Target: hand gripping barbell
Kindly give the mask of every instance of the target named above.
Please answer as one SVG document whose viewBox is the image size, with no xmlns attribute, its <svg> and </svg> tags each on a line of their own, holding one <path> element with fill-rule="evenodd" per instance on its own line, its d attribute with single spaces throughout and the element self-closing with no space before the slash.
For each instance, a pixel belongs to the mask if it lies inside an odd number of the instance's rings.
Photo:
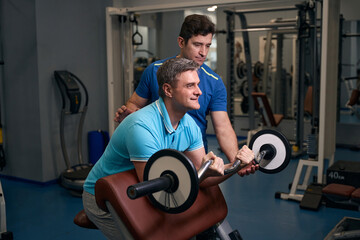
<svg viewBox="0 0 360 240">
<path fill-rule="evenodd" d="M 169 213 L 179 213 L 189 209 L 196 199 L 199 189 L 199 183 L 203 180 L 204 174 L 212 163 L 212 160 L 204 162 L 197 172 L 191 160 L 182 153 L 178 151 L 170 149 L 165 149 L 157 152 L 151 156 L 146 165 L 144 171 L 143 182 L 129 186 L 127 192 L 129 198 L 134 199 L 147 195 L 154 206 L 163 211 Z M 253 151 L 255 155 L 255 163 L 259 165 L 259 170 L 265 173 L 276 173 L 281 171 L 288 165 L 291 155 L 291 148 L 289 143 L 285 137 L 279 132 L 270 129 L 266 129 L 258 132 L 252 137 L 249 146 Z M 224 175 L 231 174 L 240 170 L 240 160 L 236 160 L 232 166 L 224 170 Z"/>
</svg>

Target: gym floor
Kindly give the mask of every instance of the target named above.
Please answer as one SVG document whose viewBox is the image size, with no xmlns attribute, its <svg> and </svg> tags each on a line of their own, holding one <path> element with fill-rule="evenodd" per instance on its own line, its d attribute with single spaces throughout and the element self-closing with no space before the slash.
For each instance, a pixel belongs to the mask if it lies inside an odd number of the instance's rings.
<svg viewBox="0 0 360 240">
<path fill-rule="evenodd" d="M 234 176 L 221 185 L 229 209 L 227 220 L 233 228 L 238 230 L 244 240 L 253 239 L 281 240 L 290 239 L 294 240 L 313 239 L 323 239 L 343 217 L 351 217 L 360 218 L 360 212 L 356 211 L 328 208 L 322 205 L 318 211 L 300 209 L 298 202 L 275 199 L 275 191 L 289 192 L 288 186 L 292 181 L 297 167 L 298 159 L 292 159 L 288 167 L 283 171 L 275 175 L 266 175 L 261 172 L 245 177 Z M 5 178 L 1 179 L 6 202 L 7 216 L 7 230 L 13 232 L 15 240 L 26 240 L 33 239 L 42 240 L 79 239 L 96 240 L 105 239 L 99 230 L 82 229 L 73 223 L 73 219 L 76 213 L 82 209 L 81 199 L 72 196 L 56 183 L 43 185 Z M 352 151 L 347 149 L 337 148 L 334 160 L 360 161 L 360 151 Z M 209 149 L 220 155 L 215 136 L 209 136 Z"/>
</svg>

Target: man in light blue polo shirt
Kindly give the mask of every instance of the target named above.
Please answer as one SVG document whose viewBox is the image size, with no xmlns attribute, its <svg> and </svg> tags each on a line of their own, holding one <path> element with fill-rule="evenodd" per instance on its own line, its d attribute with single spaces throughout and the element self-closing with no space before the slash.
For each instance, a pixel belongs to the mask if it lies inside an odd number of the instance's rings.
<svg viewBox="0 0 360 240">
<path fill-rule="evenodd" d="M 213 163 L 205 174 L 206 179 L 201 182 L 200 187 L 215 186 L 232 175 L 223 176 L 224 168 L 232 167 L 230 163 L 225 166 L 223 160 L 211 152 L 206 154 L 203 144 L 201 131 L 193 119 L 188 115 L 187 111 L 201 108 L 198 99 L 202 93 L 199 87 L 198 66 L 194 61 L 183 58 L 173 58 L 162 64 L 157 73 L 159 88 L 159 99 L 153 103 L 130 115 L 117 127 L 104 153 L 89 174 L 84 184 L 83 203 L 85 212 L 90 219 L 104 234 L 109 239 L 118 239 L 121 234 L 115 221 L 110 214 L 101 210 L 96 203 L 94 193 L 94 187 L 97 180 L 103 177 L 135 168 L 139 180 L 143 181 L 143 173 L 147 160 L 156 152 L 162 149 L 169 148 L 184 152 L 198 169 L 205 160 L 212 159 Z M 253 152 L 246 147 L 236 156 L 247 166 L 254 158 Z"/>
<path fill-rule="evenodd" d="M 161 149 L 175 149 L 182 152 L 198 150 L 204 147 L 201 137 L 201 133 L 199 128 L 191 117 L 187 114 L 180 120 L 176 129 L 173 127 L 163 99 L 159 98 L 158 100 L 142 109 L 142 111 L 138 111 L 126 118 L 123 123 L 119 125 L 115 131 L 103 155 L 100 159 L 99 164 L 95 165 L 87 180 L 84 185 L 84 190 L 94 195 L 94 188 L 96 180 L 102 177 L 120 172 L 126 171 L 134 168 L 133 161 L 137 161 L 142 163 L 147 161 L 154 153 Z"/>
</svg>

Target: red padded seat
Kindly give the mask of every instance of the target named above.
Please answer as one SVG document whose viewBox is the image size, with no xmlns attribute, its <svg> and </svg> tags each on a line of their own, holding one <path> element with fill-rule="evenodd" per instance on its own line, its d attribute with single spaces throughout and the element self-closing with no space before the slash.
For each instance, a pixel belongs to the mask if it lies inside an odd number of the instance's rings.
<svg viewBox="0 0 360 240">
<path fill-rule="evenodd" d="M 333 183 L 331 183 L 323 188 L 322 191 L 325 197 L 326 197 L 330 200 L 337 201 L 345 201 L 350 199 L 351 195 L 354 191 L 356 188 L 353 186 L 341 184 Z"/>
<path fill-rule="evenodd" d="M 356 190 L 352 192 L 351 196 L 351 200 L 355 202 L 360 204 L 360 188 L 357 188 Z"/>
</svg>

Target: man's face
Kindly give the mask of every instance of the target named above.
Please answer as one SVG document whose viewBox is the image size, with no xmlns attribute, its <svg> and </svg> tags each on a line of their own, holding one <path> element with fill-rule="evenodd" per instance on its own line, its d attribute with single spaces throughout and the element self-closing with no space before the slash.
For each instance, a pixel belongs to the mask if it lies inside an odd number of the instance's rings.
<svg viewBox="0 0 360 240">
<path fill-rule="evenodd" d="M 183 57 L 194 61 L 201 66 L 204 62 L 205 61 L 210 47 L 212 42 L 212 40 L 213 34 L 209 34 L 205 36 L 199 35 L 191 37 L 185 45 L 185 41 L 182 37 L 178 37 L 178 42 L 181 49 L 180 57 Z"/>
<path fill-rule="evenodd" d="M 178 76 L 178 80 L 175 87 L 172 88 L 172 92 L 173 100 L 176 106 L 180 109 L 184 110 L 185 112 L 189 110 L 199 109 L 200 107 L 198 100 L 199 97 L 202 93 L 199 87 L 200 80 L 199 79 L 197 71 L 187 71 L 182 73 Z"/>
</svg>

